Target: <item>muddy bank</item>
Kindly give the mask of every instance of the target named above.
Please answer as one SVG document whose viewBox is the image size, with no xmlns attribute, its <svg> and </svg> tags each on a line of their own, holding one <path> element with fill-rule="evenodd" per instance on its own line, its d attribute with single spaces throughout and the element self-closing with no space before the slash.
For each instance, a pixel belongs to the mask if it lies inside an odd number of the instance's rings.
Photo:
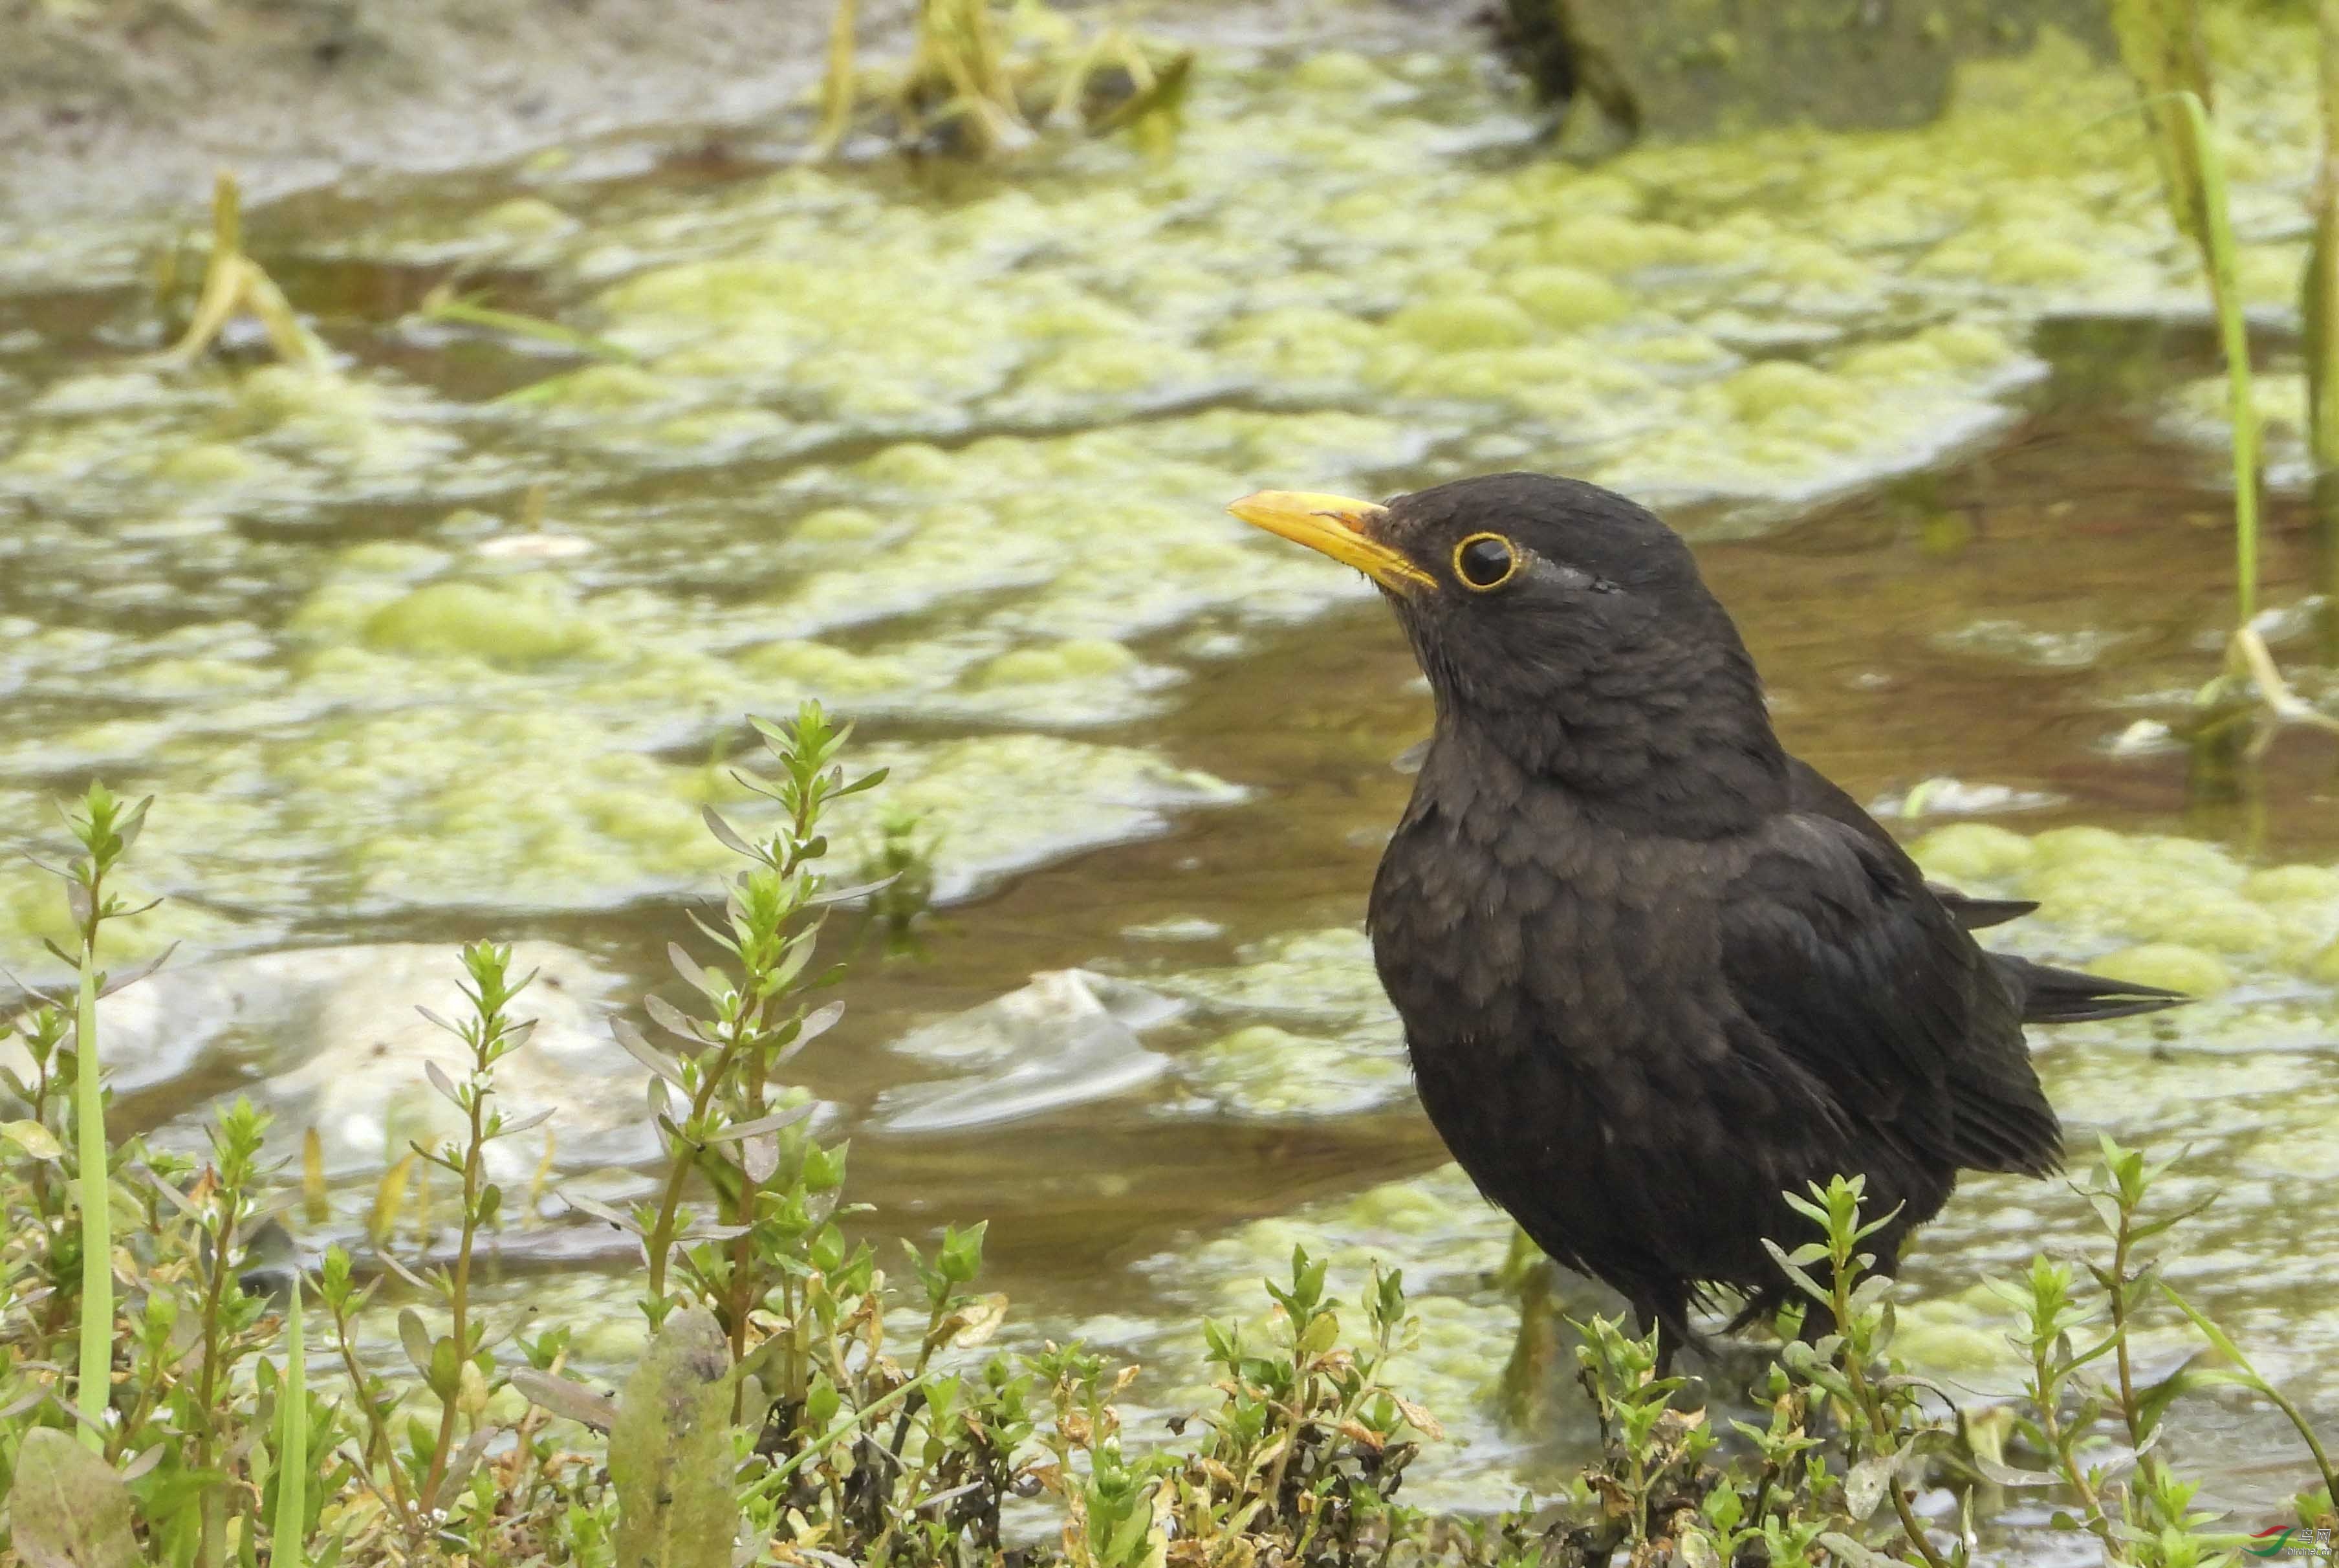
<svg viewBox="0 0 2339 1568">
<path fill-rule="evenodd" d="M 831 0 L 0 0 L 0 218 L 194 203 L 217 166 L 233 166 L 259 199 L 377 173 L 479 168 L 558 146 L 589 157 L 597 144 L 627 143 L 608 155 L 623 169 L 668 154 L 727 156 L 729 138 L 781 133 L 768 154 L 796 150 L 826 57 Z M 1317 0 L 1185 0 L 1147 15 L 1149 32 L 1252 41 L 1309 35 L 1422 43 L 1477 30 L 1467 8 L 1412 0 L 1323 4 Z M 864 62 L 904 54 L 915 0 L 861 0 L 858 32 Z M 1056 7 L 1084 26 L 1108 8 L 1076 4 Z"/>
<path fill-rule="evenodd" d="M 754 5 L 727 0 L 103 0 L 88 5 L 13 0 L 0 18 L 0 211 L 118 210 L 188 198 L 220 163 L 235 165 L 262 195 L 328 182 L 360 169 L 415 170 L 491 162 L 564 141 L 668 122 L 711 125 L 767 114 L 790 104 L 816 77 L 824 50 L 829 8 L 816 0 Z M 898 35 L 910 0 L 870 0 L 864 23 L 873 39 Z"/>
<path fill-rule="evenodd" d="M 0 219 L 192 204 L 217 167 L 233 167 L 260 199 L 374 174 L 483 167 L 556 148 L 623 173 L 672 156 L 717 163 L 788 157 L 802 148 L 831 29 L 831 0 L 6 0 L 0 28 Z M 1513 0 L 1483 8 L 1450 0 L 1172 0 L 1145 12 L 1146 33 L 1187 43 L 1477 52 L 1507 60 L 1536 86 L 1574 153 L 1607 152 L 1637 133 L 1703 135 L 1787 121 L 1841 127 L 1919 124 L 1940 112 L 1958 61 L 2028 49 L 2043 25 L 2064 30 L 2102 54 L 2109 44 L 2102 0 L 2031 0 L 1984 5 L 1749 6 L 1699 0 L 1627 5 L 1606 0 Z M 906 52 L 915 0 L 864 0 L 858 28 L 864 63 Z M 1111 8 L 1074 0 L 1054 7 L 1081 27 L 1110 25 Z"/>
</svg>

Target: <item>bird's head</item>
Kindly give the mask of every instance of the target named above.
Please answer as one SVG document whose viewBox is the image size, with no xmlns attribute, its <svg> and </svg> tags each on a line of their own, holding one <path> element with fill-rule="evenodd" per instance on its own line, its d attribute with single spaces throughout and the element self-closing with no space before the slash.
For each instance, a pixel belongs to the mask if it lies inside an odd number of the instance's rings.
<svg viewBox="0 0 2339 1568">
<path fill-rule="evenodd" d="M 1597 796 L 1693 789 L 1702 776 L 1738 794 L 1763 796 L 1782 786 L 1784 759 L 1772 735 L 1755 672 L 1730 617 L 1702 583 L 1689 548 L 1659 518 L 1628 499 L 1584 481 L 1512 472 L 1452 482 L 1376 504 L 1322 494 L 1264 491 L 1232 504 L 1236 517 L 1364 571 L 1392 602 L 1435 695 L 1442 726 L 1470 725 L 1524 767 Z"/>
</svg>

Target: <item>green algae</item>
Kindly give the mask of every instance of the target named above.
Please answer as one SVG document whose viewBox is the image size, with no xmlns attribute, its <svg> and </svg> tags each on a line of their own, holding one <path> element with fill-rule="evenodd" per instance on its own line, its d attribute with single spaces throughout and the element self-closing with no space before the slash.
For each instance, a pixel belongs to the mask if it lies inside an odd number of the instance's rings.
<svg viewBox="0 0 2339 1568">
<path fill-rule="evenodd" d="M 1207 1110 L 1240 1119 L 1327 1120 L 1369 1113 L 1403 1102 L 1411 1085 L 1397 1022 L 1379 986 L 1366 937 L 1352 928 L 1288 932 L 1242 947 L 1232 965 L 1145 974 L 1144 984 L 1195 1004 L 1208 1021 L 1239 1023 L 1179 1054 L 1177 1073 Z"/>
<path fill-rule="evenodd" d="M 1409 1089 L 1410 1076 L 1401 1055 L 1379 1041 L 1377 1049 L 1356 1040 L 1300 1035 L 1268 1024 L 1253 1024 L 1229 1033 L 1182 1056 L 1179 1068 L 1188 1083 L 1220 1110 L 1245 1118 L 1325 1119 L 1354 1116 L 1402 1101 Z"/>
<path fill-rule="evenodd" d="M 125 678 L 186 708 L 107 730 L 64 709 L 11 740 L 22 754 L 100 757 L 174 735 L 173 774 L 201 777 L 195 736 L 333 708 L 435 704 L 449 715 L 535 706 L 595 725 L 620 751 L 710 738 L 748 708 L 818 694 L 873 714 L 1051 728 L 1143 717 L 1180 673 L 1142 653 L 1142 637 L 1231 612 L 1251 621 L 1299 617 L 1362 587 L 1219 516 L 1227 497 L 1275 481 L 1368 489 L 1441 446 L 1579 471 L 1663 502 L 1702 495 L 1762 506 L 1874 478 L 2002 423 L 2008 393 L 2039 371 L 2022 346 L 2030 322 L 2077 298 L 2093 309 L 2176 310 L 2192 297 L 2191 261 L 2161 217 L 2122 81 L 2052 40 L 2028 60 L 1971 68 L 1940 123 L 1900 133 L 1765 133 L 1728 144 L 1638 148 L 1596 170 L 1471 157 L 1422 126 L 1511 123 L 1459 61 L 1331 58 L 1293 76 L 1224 58 L 1196 83 L 1207 102 L 1170 163 L 1097 143 L 1021 181 L 930 202 L 854 171 L 804 169 L 598 208 L 547 188 L 320 243 L 321 253 L 399 260 L 526 248 L 569 320 L 637 357 L 554 373 L 488 404 L 463 404 L 395 370 L 64 366 L 0 420 L 0 496 L 49 517 L 132 518 L 157 574 L 309 585 L 291 612 L 219 606 L 278 641 L 272 690 L 121 651 L 91 666 L 59 647 L 10 651 L 37 685 Z M 366 506 L 493 498 L 550 479 L 579 564 L 525 584 L 451 569 L 419 538 L 376 541 L 385 557 L 325 561 L 222 519 L 326 527 Z M 2293 266 L 2295 238 L 2271 217 L 2305 179 L 2310 94 L 2285 51 L 2262 47 L 2236 64 L 2237 206 L 2265 275 Z M 846 439 L 871 455 L 732 481 L 713 466 Z M 430 754 L 452 772 L 485 774 L 502 761 L 459 720 Z M 39 523 L 38 574 L 79 571 L 94 539 Z M 696 494 L 643 504 L 621 487 L 644 471 L 700 468 Z M 2087 658 L 2096 644 L 2054 644 L 2050 666 Z M 1199 397 L 1249 405 L 1161 415 Z"/>
<path fill-rule="evenodd" d="M 1487 404 L 1473 419 L 1535 415 L 1582 375 L 1551 375 L 1555 360 L 1521 361 L 1461 392 L 1426 379 L 1426 360 L 1595 342 L 1601 360 L 1712 379 L 1734 373 L 1729 353 L 1681 354 L 1709 316 L 1811 336 L 1795 316 L 1868 324 L 1838 361 L 1793 366 L 1728 386 L 1682 418 L 1652 391 L 1651 419 L 1702 438 L 1712 494 L 1797 495 L 1908 461 L 1995 419 L 1997 394 L 2034 370 L 2008 343 L 2038 311 L 2071 300 L 2172 309 L 2192 265 L 2157 215 L 2146 147 L 2116 114 L 2126 84 L 2051 39 L 2030 61 L 1971 68 L 1952 113 L 1935 127 L 1882 136 L 1776 132 L 1731 144 L 1635 150 L 1594 175 L 1530 166 L 1467 174 L 1374 132 L 1458 90 L 1446 80 L 1376 94 L 1292 93 L 1261 104 L 1239 72 L 1215 78 L 1225 115 L 1205 117 L 1174 171 L 1128 165 L 1110 148 L 1083 149 L 1073 177 L 996 193 L 935 216 L 895 210 L 834 177 L 794 171 L 728 200 L 708 254 L 639 267 L 595 300 L 602 330 L 672 370 L 775 393 L 824 418 L 898 417 L 953 423 L 968 398 L 1044 418 L 1078 392 L 1089 419 L 1216 378 L 1275 392 L 1288 377 L 1320 393 L 1330 381 Z M 2248 175 L 2271 191 L 2304 178 L 2307 105 L 2302 77 L 2260 49 L 2249 131 L 2272 150 Z M 1907 322 L 1905 341 L 1921 344 L 1945 305 L 1970 322 L 1963 355 L 1881 354 L 1877 322 Z M 1554 450 L 1597 459 L 1599 432 L 1545 416 L 1533 429 Z M 844 271 L 800 259 L 822 233 L 853 245 L 871 264 Z M 1215 206 L 1214 223 L 1166 225 L 1147 201 L 1174 182 L 1184 214 Z M 654 246 L 605 236 L 580 270 L 622 267 Z M 921 300 L 916 357 L 886 330 L 904 293 Z M 2269 277 L 2295 261 L 2286 238 L 2253 247 Z M 1044 273 L 1014 263 L 1041 234 L 1052 250 Z M 1120 164 L 1135 182 L 1099 189 L 1080 175 Z M 1337 272 L 1311 266 L 1314 245 L 1341 246 Z M 1880 419 L 1866 436 L 1851 418 L 1808 421 L 1813 409 Z M 1436 208 L 1440 225 L 1405 225 L 1396 214 Z M 1688 464 L 1650 462 L 1614 473 L 1687 472 Z M 1237 139 L 1274 157 L 1220 157 Z M 1248 182 L 1274 174 L 1272 202 Z"/>
<path fill-rule="evenodd" d="M 1930 873 L 1960 884 L 1988 887 L 2039 902 L 2035 923 L 2100 950 L 2128 949 L 2135 971 L 2106 970 L 2148 981 L 2147 967 L 2173 976 L 2189 971 L 2221 992 L 2234 982 L 2219 955 L 2242 965 L 2240 972 L 2313 979 L 2313 964 L 2339 931 L 2339 882 L 2326 867 L 2301 866 L 2254 869 L 2220 848 L 2199 841 L 2160 835 L 2130 835 L 2089 826 L 2054 829 L 2027 839 L 1985 823 L 1962 823 L 1935 831 L 1911 847 Z M 2028 940 L 2023 927 L 2014 927 L 2010 940 Z"/>
<path fill-rule="evenodd" d="M 1104 637 L 1070 639 L 1046 646 L 1012 650 L 992 660 L 973 675 L 975 684 L 987 686 L 1061 683 L 1118 674 L 1137 665 L 1137 656 L 1123 644 Z"/>
<path fill-rule="evenodd" d="M 373 647 L 418 656 L 452 656 L 477 658 L 494 664 L 525 666 L 591 653 L 597 646 L 597 628 L 548 585 L 446 582 L 423 586 L 374 611 L 365 621 L 361 636 Z"/>
<path fill-rule="evenodd" d="M 2088 971 L 2115 979 L 2176 991 L 2196 998 L 2211 999 L 2230 991 L 2235 982 L 2230 968 L 2214 951 L 2174 942 L 2149 942 L 2116 950 L 2088 961 Z"/>
<path fill-rule="evenodd" d="M 1148 979 L 1148 983 L 1220 1010 L 1247 1011 L 1284 1022 L 1360 1026 L 1385 1031 L 1396 1019 L 1373 970 L 1370 942 L 1359 929 L 1334 928 L 1283 934 L 1244 948 L 1235 966 Z"/>
<path fill-rule="evenodd" d="M 290 709 L 271 689 L 219 734 L 147 724 L 78 743 L 84 750 L 127 759 L 167 797 L 140 849 L 161 891 L 223 901 L 233 915 L 202 913 L 175 901 L 139 930 L 147 949 L 181 937 L 211 949 L 268 940 L 288 918 L 338 912 L 350 918 L 403 910 L 594 910 L 692 892 L 723 872 L 728 856 L 696 823 L 697 807 L 716 803 L 749 825 L 761 807 L 720 768 L 683 764 L 618 745 L 578 712 L 526 706 L 472 708 L 456 727 L 432 695 L 528 690 L 528 671 L 340 646 L 312 656 Z M 1009 735 L 876 748 L 898 778 L 888 805 L 914 813 L 941 841 L 935 874 L 942 897 L 964 896 L 994 877 L 1035 863 L 1160 831 L 1170 813 L 1238 800 L 1230 785 L 1139 750 L 1033 735 Z M 0 879 L 0 962 L 45 973 L 37 939 L 55 933 L 63 905 L 34 873 Z M 874 855 L 883 832 L 866 814 L 840 827 L 846 860 Z M 0 822 L 34 843 L 38 803 L 27 802 L 23 822 Z M 238 845 L 271 845 L 264 858 L 239 852 Z"/>
<path fill-rule="evenodd" d="M 1098 845 L 1148 836 L 1165 828 L 1170 812 L 1232 804 L 1243 797 L 1240 790 L 1199 771 L 1172 766 L 1151 754 L 1130 747 L 1099 745 L 1044 735 L 981 736 L 922 747 L 898 744 L 865 748 L 865 760 L 892 769 L 885 790 L 887 810 L 911 814 L 939 844 L 936 886 L 939 897 L 962 896 L 997 874 Z M 865 818 L 854 831 L 864 856 L 876 850 L 881 825 Z"/>
</svg>

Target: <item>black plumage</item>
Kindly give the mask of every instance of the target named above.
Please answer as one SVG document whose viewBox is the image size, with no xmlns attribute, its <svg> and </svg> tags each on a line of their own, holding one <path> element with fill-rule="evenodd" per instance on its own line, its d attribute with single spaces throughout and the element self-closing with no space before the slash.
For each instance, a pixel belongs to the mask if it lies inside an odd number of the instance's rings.
<svg viewBox="0 0 2339 1568">
<path fill-rule="evenodd" d="M 1781 1196 L 1838 1173 L 1864 1176 L 1870 1215 L 1899 1212 L 1870 1245 L 1890 1271 L 1910 1229 L 1938 1213 L 1963 1169 L 2046 1175 L 2058 1167 L 2061 1134 L 2025 1048 L 2023 1023 L 2117 1016 L 2172 1005 L 2175 995 L 1984 952 L 1969 933 L 2029 910 L 1931 886 L 1894 841 L 1848 795 L 1781 747 L 1744 645 L 1677 535 L 1644 508 L 1592 485 L 1524 473 L 1448 483 L 1380 505 L 1274 492 L 1236 504 L 1238 515 L 1367 570 L 1393 604 L 1436 696 L 1436 731 L 1371 892 L 1368 923 L 1380 977 L 1401 1017 L 1422 1102 L 1458 1163 L 1554 1259 L 1611 1284 L 1675 1346 L 1690 1339 L 1689 1308 L 1716 1285 L 1739 1289 L 1760 1312 L 1790 1294 L 1762 1240 L 1793 1246 L 1811 1237 Z"/>
</svg>

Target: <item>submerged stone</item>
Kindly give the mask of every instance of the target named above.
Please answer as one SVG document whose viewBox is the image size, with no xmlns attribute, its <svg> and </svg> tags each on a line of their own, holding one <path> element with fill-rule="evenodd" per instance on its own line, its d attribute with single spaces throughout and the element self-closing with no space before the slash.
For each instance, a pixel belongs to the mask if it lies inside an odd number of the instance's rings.
<svg viewBox="0 0 2339 1568">
<path fill-rule="evenodd" d="M 895 1052 L 954 1072 L 952 1078 L 888 1090 L 879 1098 L 873 1127 L 887 1133 L 933 1133 L 965 1130 L 1044 1117 L 1074 1106 L 1128 1094 L 1162 1076 L 1171 1066 L 1169 1059 L 1142 1046 L 1138 1031 L 1169 1021 L 1179 1011 L 1177 1005 L 1121 981 L 1073 970 L 1037 974 L 1027 986 L 961 1014 L 921 1027 L 893 1044 Z"/>
</svg>

